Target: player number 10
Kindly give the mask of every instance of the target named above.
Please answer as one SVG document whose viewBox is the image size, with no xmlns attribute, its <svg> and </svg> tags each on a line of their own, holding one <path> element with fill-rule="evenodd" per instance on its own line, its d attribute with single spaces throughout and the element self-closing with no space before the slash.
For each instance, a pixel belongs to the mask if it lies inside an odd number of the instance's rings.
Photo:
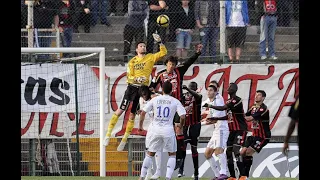
<svg viewBox="0 0 320 180">
<path fill-rule="evenodd" d="M 160 118 L 162 117 L 161 115 L 161 111 L 163 115 L 164 118 L 165 117 L 166 119 L 169 115 L 170 111 L 169 107 L 165 107 L 163 110 L 162 112 L 161 110 L 161 108 L 163 107 L 159 106 L 156 108 L 158 109 L 158 113 L 157 117 L 161 117 Z"/>
</svg>

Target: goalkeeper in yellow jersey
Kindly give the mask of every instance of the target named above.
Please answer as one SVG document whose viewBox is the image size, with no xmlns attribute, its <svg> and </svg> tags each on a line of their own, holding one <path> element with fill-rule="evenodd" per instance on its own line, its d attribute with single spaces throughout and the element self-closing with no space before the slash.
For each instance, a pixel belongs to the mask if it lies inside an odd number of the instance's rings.
<svg viewBox="0 0 320 180">
<path fill-rule="evenodd" d="M 129 121 L 127 122 L 126 129 L 125 133 L 117 149 L 118 151 L 122 151 L 127 141 L 128 136 L 130 135 L 132 130 L 134 126 L 134 121 L 138 106 L 140 96 L 138 92 L 141 85 L 149 86 L 151 72 L 155 63 L 167 54 L 167 50 L 165 46 L 161 42 L 161 37 L 157 34 L 153 34 L 153 37 L 156 42 L 160 43 L 160 51 L 154 54 L 146 54 L 146 44 L 143 42 L 138 42 L 136 46 L 136 51 L 137 55 L 131 59 L 128 63 L 127 74 L 127 88 L 126 90 L 119 108 L 115 111 L 109 123 L 106 135 L 104 142 L 104 146 L 108 146 L 112 131 L 114 127 L 122 113 L 126 110 L 132 101 L 132 105 L 131 112 L 129 116 Z"/>
</svg>

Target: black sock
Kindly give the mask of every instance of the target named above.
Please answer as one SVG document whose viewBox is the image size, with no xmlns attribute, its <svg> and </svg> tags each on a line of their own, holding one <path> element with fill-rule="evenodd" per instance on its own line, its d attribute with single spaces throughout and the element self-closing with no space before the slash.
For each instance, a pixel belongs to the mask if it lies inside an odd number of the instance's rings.
<svg viewBox="0 0 320 180">
<path fill-rule="evenodd" d="M 235 179 L 235 176 L 234 163 L 232 157 L 231 158 L 227 157 L 227 163 L 230 175 L 230 177 L 234 177 Z"/>
<path fill-rule="evenodd" d="M 245 176 L 249 177 L 249 174 L 253 159 L 253 157 L 251 156 L 247 156 L 243 158 L 244 162 L 243 160 L 244 164 L 244 168 Z"/>
<path fill-rule="evenodd" d="M 184 164 L 186 156 L 186 149 L 183 149 L 182 147 L 181 152 L 182 155 L 181 162 L 179 169 L 180 169 L 179 172 L 183 172 L 184 168 Z"/>
<path fill-rule="evenodd" d="M 238 156 L 237 159 L 237 164 L 239 171 L 240 176 L 246 176 L 245 169 L 245 165 L 243 161 L 243 157 L 242 156 Z"/>
<path fill-rule="evenodd" d="M 184 166 L 185 158 L 183 158 L 180 163 L 181 163 L 179 167 L 179 173 L 183 174 L 184 170 Z"/>
<path fill-rule="evenodd" d="M 194 153 L 196 154 L 192 154 L 193 163 L 194 167 L 194 176 L 198 176 L 199 172 L 198 173 L 199 166 L 198 153 Z"/>
<path fill-rule="evenodd" d="M 226 152 L 227 158 L 227 163 L 230 175 L 230 177 L 234 177 L 235 179 L 235 174 L 234 165 L 232 153 L 232 147 L 228 147 Z"/>
</svg>

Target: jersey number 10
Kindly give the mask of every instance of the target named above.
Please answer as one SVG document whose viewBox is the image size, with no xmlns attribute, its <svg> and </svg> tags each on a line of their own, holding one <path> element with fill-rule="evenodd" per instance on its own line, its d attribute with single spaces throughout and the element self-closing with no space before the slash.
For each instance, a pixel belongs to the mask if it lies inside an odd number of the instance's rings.
<svg viewBox="0 0 320 180">
<path fill-rule="evenodd" d="M 157 107 L 158 110 L 157 117 L 161 118 L 162 117 L 168 118 L 167 117 L 169 116 L 170 112 L 170 111 L 169 107 L 164 107 L 162 111 L 161 112 L 162 107 L 160 106 Z M 164 116 L 161 116 L 162 115 Z"/>
</svg>

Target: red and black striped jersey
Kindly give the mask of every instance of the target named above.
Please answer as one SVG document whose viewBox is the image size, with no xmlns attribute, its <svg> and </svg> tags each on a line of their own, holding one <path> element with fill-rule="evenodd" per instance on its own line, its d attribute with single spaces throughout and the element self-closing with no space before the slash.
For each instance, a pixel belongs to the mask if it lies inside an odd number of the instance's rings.
<svg viewBox="0 0 320 180">
<path fill-rule="evenodd" d="M 242 99 L 240 97 L 236 96 L 235 97 L 229 98 L 226 103 L 228 114 L 229 121 L 228 126 L 229 124 L 229 130 L 232 131 L 242 130 L 247 131 L 247 124 L 245 118 L 243 107 Z"/>
<path fill-rule="evenodd" d="M 172 93 L 171 95 L 181 101 L 182 99 L 183 94 L 182 91 L 182 84 L 184 75 L 188 69 L 198 58 L 198 56 L 202 53 L 196 53 L 186 61 L 180 65 L 179 65 L 174 69 L 172 73 L 169 73 L 165 70 L 167 69 L 162 70 L 157 73 L 156 77 L 154 77 L 151 84 L 150 83 L 150 87 L 153 87 L 155 90 L 159 83 L 162 88 L 162 84 L 166 81 L 170 81 L 172 84 Z"/>
<path fill-rule="evenodd" d="M 202 97 L 197 99 L 188 92 L 184 93 L 183 94 L 183 104 L 185 108 L 186 112 L 186 117 L 185 126 L 189 126 L 200 123 L 201 117 L 201 109 Z"/>
<path fill-rule="evenodd" d="M 257 136 L 263 138 L 271 138 L 271 133 L 269 123 L 270 120 L 269 111 L 267 107 L 263 102 L 260 106 L 256 105 L 253 105 L 246 114 L 246 116 L 251 116 L 255 119 L 252 122 L 252 136 Z"/>
</svg>

